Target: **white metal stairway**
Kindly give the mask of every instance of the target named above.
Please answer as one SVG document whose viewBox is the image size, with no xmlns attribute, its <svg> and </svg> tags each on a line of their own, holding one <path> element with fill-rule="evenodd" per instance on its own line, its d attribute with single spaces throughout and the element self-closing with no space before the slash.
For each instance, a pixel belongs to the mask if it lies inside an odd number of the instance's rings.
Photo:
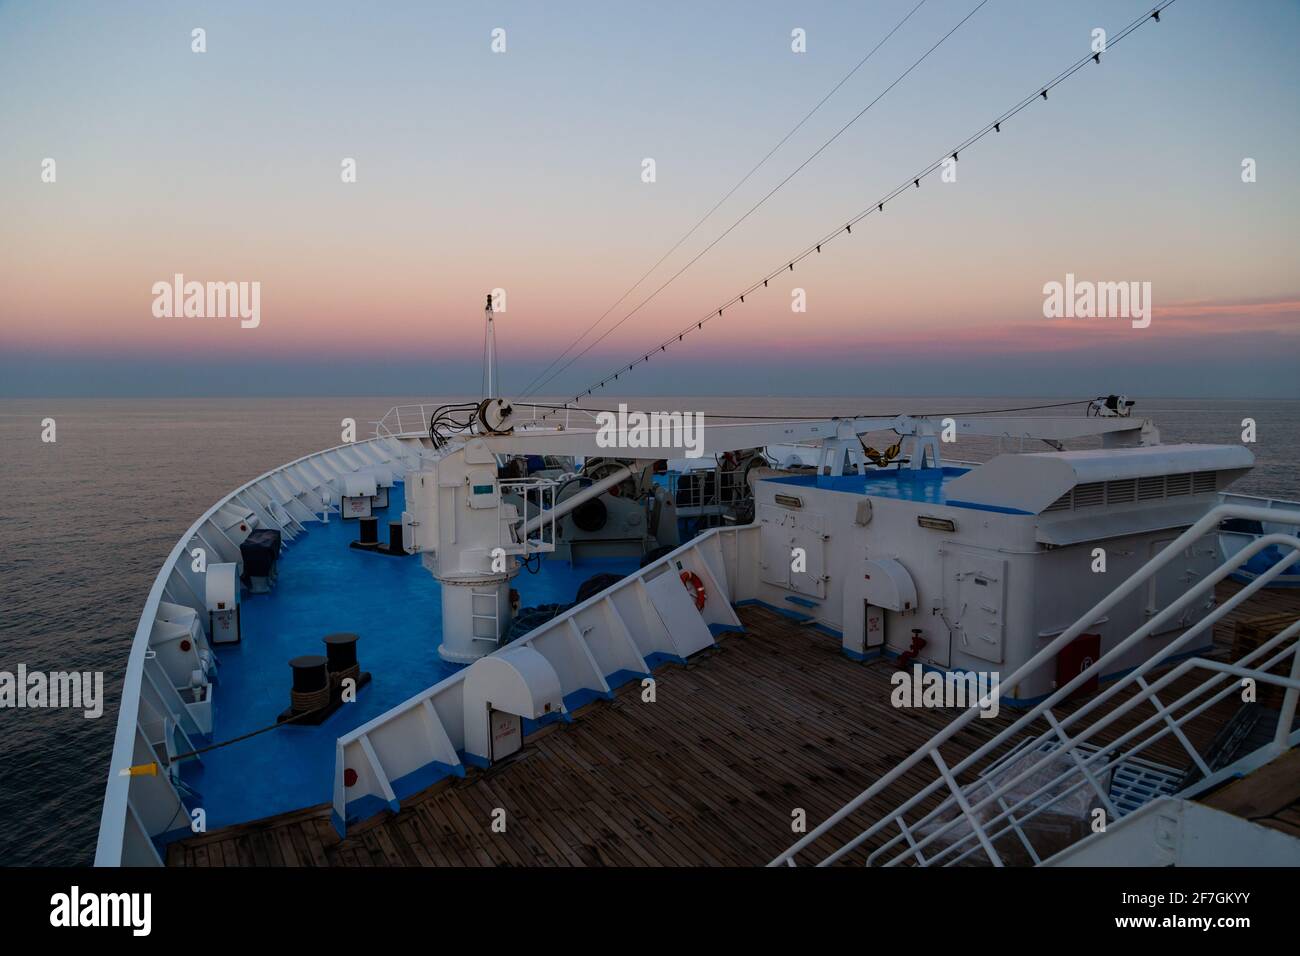
<svg viewBox="0 0 1300 956">
<path fill-rule="evenodd" d="M 1292 731 L 1300 689 L 1300 619 L 1232 662 L 1191 656 L 1157 676 L 1147 675 L 1177 658 L 1184 649 L 1204 646 L 1215 625 L 1300 559 L 1300 536 L 1271 532 L 1226 559 L 1214 573 L 1197 582 L 1144 625 L 986 743 L 950 767 L 940 748 L 978 717 L 985 704 L 977 702 L 922 747 L 770 863 L 794 865 L 833 830 L 848 823 L 902 776 L 928 762 L 934 764 L 935 778 L 909 799 L 877 816 L 855 834 L 814 862 L 828 866 L 863 846 L 868 864 L 954 865 L 969 860 L 1003 866 L 1007 848 L 1036 864 L 1044 861 L 1031 839 L 1031 822 L 1082 797 L 1104 811 L 1106 826 L 1167 791 L 1160 768 L 1139 756 L 1156 742 L 1173 735 L 1202 775 L 1192 789 L 1202 790 L 1224 778 L 1234 768 L 1213 771 L 1185 733 L 1187 724 L 1233 694 L 1240 694 L 1246 679 L 1286 688 L 1272 741 L 1255 762 L 1275 756 L 1300 743 L 1300 731 Z M 1212 510 L 999 685 L 998 696 L 1041 667 L 1052 665 L 1058 653 L 1098 619 L 1138 590 L 1162 568 L 1230 517 L 1300 524 L 1300 510 L 1288 512 L 1227 503 Z M 1164 648 L 1063 718 L 1052 711 L 1084 683 L 1113 669 L 1114 661 L 1149 635 L 1175 626 L 1184 609 L 1213 597 L 1215 586 L 1253 556 L 1273 544 L 1282 549 L 1284 557 Z M 1111 741 L 1105 731 L 1134 709 L 1148 705 L 1155 712 Z M 1194 672 L 1204 680 L 1171 698 L 1170 686 Z M 1289 678 L 1268 672 L 1290 657 Z"/>
</svg>

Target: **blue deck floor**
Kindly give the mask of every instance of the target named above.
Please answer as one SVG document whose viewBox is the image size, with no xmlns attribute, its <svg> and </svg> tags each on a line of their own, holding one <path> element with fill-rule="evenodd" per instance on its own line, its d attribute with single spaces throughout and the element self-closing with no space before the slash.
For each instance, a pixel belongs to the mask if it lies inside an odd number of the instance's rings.
<svg viewBox="0 0 1300 956">
<path fill-rule="evenodd" d="M 197 792 L 186 804 L 205 808 L 208 830 L 330 801 L 335 739 L 453 673 L 458 668 L 441 660 L 435 651 L 440 641 L 440 588 L 416 556 L 398 558 L 349 548 L 358 533 L 358 523 L 333 517 L 327 525 L 315 523 L 281 554 L 277 587 L 269 595 L 242 595 L 242 643 L 216 647 L 221 670 L 214 698 L 214 732 L 209 740 L 195 740 L 196 745 L 227 740 L 275 723 L 277 716 L 288 707 L 291 672 L 287 662 L 296 655 L 324 653 L 323 636 L 339 631 L 358 633 L 358 659 L 374 679 L 359 691 L 356 703 L 344 705 L 319 726 L 289 725 L 210 752 L 183 764 L 182 780 Z M 584 561 L 575 567 L 562 560 L 546 560 L 537 575 L 521 572 L 512 583 L 520 592 L 522 606 L 573 602 L 579 585 L 595 573 L 627 573 L 638 568 L 637 558 Z M 389 508 L 378 511 L 381 540 L 386 540 L 388 520 L 399 518 L 405 501 L 401 485 L 392 489 Z"/>
</svg>

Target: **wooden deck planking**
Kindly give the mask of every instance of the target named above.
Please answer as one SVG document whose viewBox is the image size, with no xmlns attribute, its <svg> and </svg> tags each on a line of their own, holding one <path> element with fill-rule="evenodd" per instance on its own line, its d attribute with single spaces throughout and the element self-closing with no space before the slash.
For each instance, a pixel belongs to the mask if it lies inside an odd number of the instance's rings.
<svg viewBox="0 0 1300 956">
<path fill-rule="evenodd" d="M 403 811 L 354 828 L 346 841 L 326 837 L 328 807 L 234 827 L 172 845 L 168 860 L 173 865 L 213 865 L 213 845 L 222 844 L 262 865 L 401 865 L 752 865 L 764 863 L 792 841 L 791 810 L 802 806 L 812 827 L 943 726 L 953 712 L 895 711 L 888 703 L 888 664 L 857 665 L 840 656 L 835 640 L 765 610 L 749 607 L 743 611 L 750 633 L 723 636 L 719 646 L 685 667 L 670 667 L 657 674 L 656 703 L 641 703 L 639 684 L 628 685 L 613 701 L 593 704 L 572 724 L 556 725 L 531 739 L 521 756 L 484 772 L 431 789 L 406 801 Z M 507 811 L 506 834 L 491 832 L 491 812 L 499 806 Z M 996 731 L 983 727 L 964 735 L 966 752 Z M 930 778 L 909 774 L 911 787 Z"/>
<path fill-rule="evenodd" d="M 747 632 L 727 635 L 684 667 L 667 667 L 656 674 L 656 702 L 642 703 L 639 683 L 624 685 L 612 700 L 588 704 L 573 723 L 551 725 L 532 737 L 518 756 L 466 778 L 444 781 L 404 801 L 401 814 L 386 813 L 355 827 L 343 841 L 332 830 L 328 804 L 229 828 L 170 845 L 168 865 L 377 866 L 614 866 L 761 865 L 794 842 L 790 813 L 802 807 L 811 829 L 912 753 L 956 716 L 954 710 L 896 709 L 889 704 L 893 666 L 887 662 L 853 663 L 841 655 L 836 640 L 762 607 L 744 607 L 739 612 Z M 1020 713 L 1005 707 L 997 718 L 975 720 L 943 747 L 950 767 L 1008 726 Z M 1234 621 L 1300 607 L 1300 593 L 1267 591 L 1215 631 L 1218 645 L 1230 646 Z M 936 779 L 934 764 L 926 760 L 893 784 L 866 809 L 879 813 L 894 807 Z M 819 859 L 876 819 L 872 812 L 859 812 L 808 850 L 804 862 Z M 1239 703 L 1233 696 L 1188 727 L 1187 734 L 1202 749 Z M 1176 740 L 1168 734 L 1142 756 L 1180 769 L 1190 761 Z M 1111 741 L 1156 711 L 1144 704 L 1101 733 L 1100 740 Z M 493 833 L 490 824 L 495 808 L 506 809 L 506 833 Z M 1168 704 L 1192 681 L 1187 677 L 1160 695 Z M 879 837 L 846 858 L 860 863 Z M 1220 585 L 1221 602 L 1237 588 Z M 1057 709 L 1064 717 L 1079 704 Z M 921 805 L 933 808 L 942 793 Z"/>
</svg>

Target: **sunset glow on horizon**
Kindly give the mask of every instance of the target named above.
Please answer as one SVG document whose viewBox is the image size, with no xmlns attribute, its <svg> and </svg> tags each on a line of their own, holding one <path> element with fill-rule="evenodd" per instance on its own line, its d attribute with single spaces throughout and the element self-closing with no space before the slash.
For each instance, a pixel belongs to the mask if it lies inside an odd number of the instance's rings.
<svg viewBox="0 0 1300 956">
<path fill-rule="evenodd" d="M 1059 364 L 1061 392 L 1091 389 L 1094 367 L 1112 389 L 1300 397 L 1294 373 L 1300 354 L 1300 184 L 1295 169 L 1300 71 L 1292 49 L 1300 7 L 1262 3 L 1247 20 L 1212 0 L 1185 0 L 961 155 L 953 184 L 930 177 L 784 273 L 780 267 L 1085 53 L 1091 28 L 1118 30 L 1146 8 L 1133 0 L 1024 6 L 993 0 L 836 141 L 662 291 L 645 301 L 859 112 L 975 5 L 946 0 L 925 6 L 662 265 L 620 302 L 620 297 L 915 5 L 914 0 L 801 10 L 776 2 L 740 7 L 581 5 L 560 21 L 526 4 L 263 5 L 126 3 L 106 8 L 15 2 L 0 7 L 0 111 L 0 289 L 0 394 L 210 394 L 219 363 L 264 369 L 278 392 L 329 393 L 331 368 L 366 365 L 375 392 L 449 393 L 478 385 L 484 293 L 507 291 L 498 327 L 504 381 L 528 384 L 604 312 L 609 315 L 575 351 L 622 322 L 538 393 L 569 395 L 674 337 L 771 273 L 779 276 L 634 373 L 630 393 L 811 387 L 850 393 L 870 382 L 898 388 L 907 368 L 940 391 L 985 374 L 990 395 L 1040 387 L 1045 363 Z M 1118 318 L 1046 319 L 1043 286 L 1071 274 L 1095 282 L 1150 282 L 1153 307 L 1148 329 Z M 153 287 L 178 275 L 196 283 L 259 282 L 261 319 L 155 316 Z M 807 30 L 808 53 L 790 51 L 791 27 Z M 495 27 L 508 30 L 508 52 L 489 49 Z M 193 27 L 206 29 L 206 53 L 190 50 Z M 655 159 L 656 181 L 641 180 L 644 158 Z M 57 181 L 41 180 L 45 159 L 57 162 Z M 356 160 L 356 182 L 340 179 L 345 160 Z M 1255 162 L 1257 180 L 1242 181 L 1244 159 Z M 234 375 L 232 395 L 256 387 Z M 800 289 L 808 311 L 790 309 Z"/>
</svg>

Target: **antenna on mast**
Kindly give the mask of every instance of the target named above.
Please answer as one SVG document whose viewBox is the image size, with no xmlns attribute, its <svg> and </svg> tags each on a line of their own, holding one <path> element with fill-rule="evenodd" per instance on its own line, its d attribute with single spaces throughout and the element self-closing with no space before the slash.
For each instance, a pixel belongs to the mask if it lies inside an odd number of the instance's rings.
<svg viewBox="0 0 1300 956">
<path fill-rule="evenodd" d="M 491 292 L 486 295 L 485 316 L 484 363 L 483 374 L 483 398 L 487 399 L 496 397 L 497 381 L 497 370 L 493 305 L 493 297 Z"/>
</svg>

